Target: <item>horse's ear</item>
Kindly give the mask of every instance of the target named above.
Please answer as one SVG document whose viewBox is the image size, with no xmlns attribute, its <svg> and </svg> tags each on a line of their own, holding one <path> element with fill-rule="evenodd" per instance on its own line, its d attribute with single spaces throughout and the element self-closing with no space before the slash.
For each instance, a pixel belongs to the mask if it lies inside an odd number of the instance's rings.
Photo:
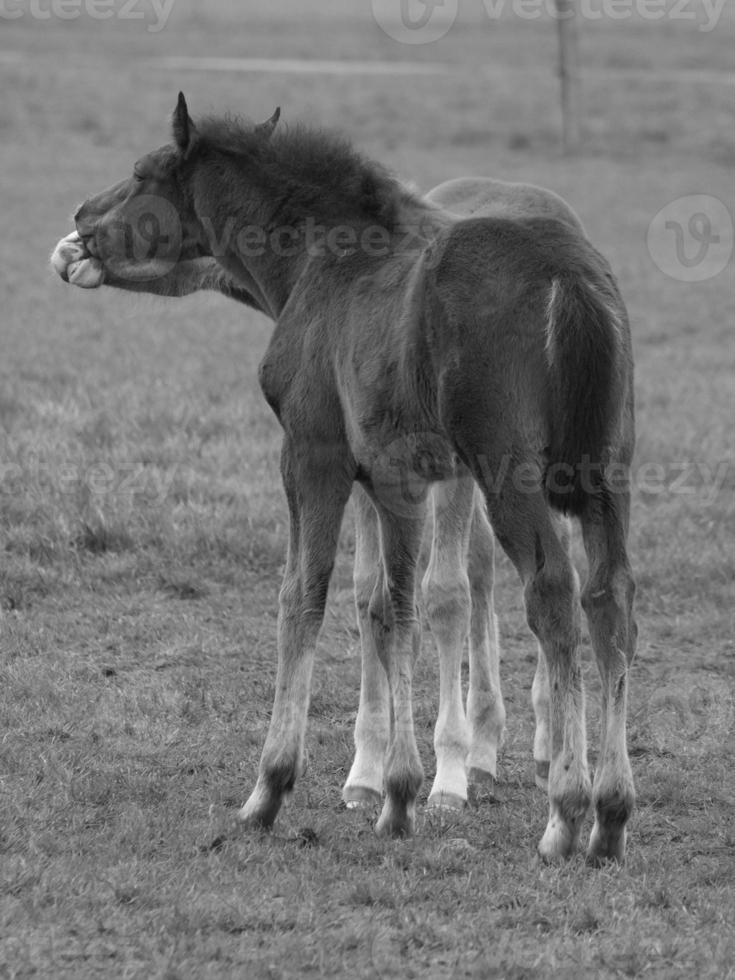
<svg viewBox="0 0 735 980">
<path fill-rule="evenodd" d="M 198 140 L 198 133 L 194 124 L 189 115 L 186 101 L 183 93 L 179 92 L 177 105 L 173 115 L 173 132 L 174 140 L 185 160 L 190 156 Z"/>
<path fill-rule="evenodd" d="M 255 126 L 255 132 L 266 139 L 269 139 L 273 132 L 277 124 L 280 117 L 280 107 L 277 107 L 271 117 L 264 122 Z"/>
</svg>

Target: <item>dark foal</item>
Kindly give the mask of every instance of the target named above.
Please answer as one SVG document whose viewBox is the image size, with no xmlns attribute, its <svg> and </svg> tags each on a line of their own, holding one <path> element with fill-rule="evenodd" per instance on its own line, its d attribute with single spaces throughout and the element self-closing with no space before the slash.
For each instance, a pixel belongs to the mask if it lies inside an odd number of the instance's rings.
<svg viewBox="0 0 735 980">
<path fill-rule="evenodd" d="M 77 230 L 111 283 L 171 276 L 179 262 L 212 259 L 217 271 L 277 322 L 260 371 L 261 388 L 284 428 L 282 472 L 290 516 L 290 539 L 279 613 L 279 658 L 275 703 L 255 788 L 240 814 L 246 823 L 270 826 L 301 768 L 313 657 L 344 508 L 354 483 L 360 483 L 378 517 L 379 571 L 367 606 L 376 662 L 383 669 L 373 703 L 389 688 L 393 715 L 375 717 L 386 795 L 378 830 L 394 834 L 411 832 L 422 771 L 413 733 L 411 679 L 420 639 L 415 603 L 415 572 L 429 485 L 469 472 L 482 492 L 493 529 L 523 581 L 529 624 L 539 640 L 548 677 L 549 821 L 539 849 L 545 857 L 572 853 L 591 799 L 596 813 L 588 852 L 592 861 L 625 856 L 625 827 L 635 799 L 625 735 L 628 666 L 634 653 L 633 582 L 626 551 L 633 430 L 632 363 L 627 315 L 609 268 L 572 216 L 516 203 L 466 219 L 417 196 L 339 139 L 301 128 L 282 133 L 214 117 L 194 127 L 181 96 L 174 118 L 174 143 L 143 157 L 129 181 L 86 202 L 76 215 Z M 576 578 L 555 512 L 578 518 L 591 569 L 582 597 L 602 678 L 604 716 L 595 786 L 589 784 L 579 652 L 580 604 Z M 155 201 L 156 238 L 142 256 L 125 233 Z"/>
</svg>

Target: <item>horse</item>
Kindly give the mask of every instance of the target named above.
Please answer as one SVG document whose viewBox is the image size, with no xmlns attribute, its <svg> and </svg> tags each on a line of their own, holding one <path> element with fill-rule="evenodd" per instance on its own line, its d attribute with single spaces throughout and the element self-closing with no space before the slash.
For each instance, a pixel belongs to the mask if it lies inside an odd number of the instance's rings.
<svg viewBox="0 0 735 980">
<path fill-rule="evenodd" d="M 280 467 L 289 511 L 289 544 L 279 601 L 277 690 L 255 786 L 239 815 L 245 825 L 270 827 L 301 770 L 312 666 L 344 509 L 354 484 L 361 486 L 367 532 L 358 543 L 358 608 L 367 642 L 354 762 L 344 795 L 362 756 L 368 794 L 386 792 L 376 831 L 397 836 L 413 833 L 422 771 L 413 729 L 411 677 L 421 639 L 414 595 L 417 559 L 431 484 L 465 487 L 474 514 L 476 484 L 496 537 L 520 574 L 529 625 L 543 651 L 532 694 L 548 727 L 547 741 L 549 817 L 538 851 L 548 860 L 575 852 L 590 803 L 595 815 L 586 855 L 592 863 L 625 857 L 626 827 L 636 799 L 625 739 L 628 674 L 635 650 L 634 581 L 627 552 L 634 425 L 632 353 L 627 313 L 613 274 L 571 211 L 535 194 L 507 194 L 494 213 L 479 189 L 471 215 L 452 213 L 451 202 L 424 199 L 340 138 L 305 126 L 275 131 L 276 116 L 260 127 L 217 115 L 193 123 L 181 93 L 173 118 L 173 141 L 138 160 L 131 177 L 85 202 L 75 215 L 77 232 L 111 284 L 162 280 L 186 263 L 205 263 L 276 321 L 259 373 L 260 387 L 284 430 Z M 446 771 L 438 785 L 442 797 L 466 786 L 466 753 L 456 650 L 440 662 L 444 696 L 436 732 L 445 731 Z M 579 649 L 583 607 L 603 684 L 600 752 L 593 784 L 589 776 Z M 581 595 L 560 514 L 579 520 L 590 571 Z M 438 606 L 466 608 L 467 577 L 435 578 Z M 146 209 L 154 214 L 154 234 L 143 251 L 131 247 L 130 232 Z"/>
<path fill-rule="evenodd" d="M 438 765 L 426 809 L 461 810 L 467 803 L 469 786 L 481 791 L 493 787 L 497 777 L 497 755 L 504 736 L 506 714 L 500 683 L 500 649 L 493 597 L 494 577 L 494 538 L 478 491 L 469 474 L 450 491 L 437 482 L 429 490 L 431 549 L 421 585 L 424 606 L 444 667 L 441 673 L 439 714 L 433 741 Z M 369 599 L 380 584 L 380 552 L 377 515 L 359 484 L 354 489 L 355 540 L 354 593 L 362 655 L 361 699 L 355 727 L 355 758 L 341 794 L 347 808 L 371 808 L 382 803 L 383 763 L 386 748 L 385 721 L 380 727 L 384 738 L 375 738 L 375 715 L 382 719 L 389 710 L 389 699 L 370 627 Z M 549 213 L 583 231 L 580 220 L 566 202 L 552 192 L 534 185 L 511 183 L 483 177 L 449 179 L 426 193 L 426 199 L 460 216 L 510 214 L 520 216 Z M 166 274 L 155 278 L 117 280 L 112 273 L 94 278 L 96 284 L 178 298 L 208 289 L 263 312 L 253 296 L 236 284 L 210 257 L 180 258 Z M 548 680 L 543 652 L 540 648 L 533 684 L 535 784 L 545 792 L 548 788 Z M 56 271 L 68 283 L 68 267 L 81 253 L 93 261 L 76 232 L 59 241 L 51 261 Z M 470 667 L 466 714 L 461 703 L 460 658 L 469 639 Z M 125 180 L 107 195 L 107 207 L 117 197 L 121 203 L 128 189 Z M 559 535 L 568 543 L 571 530 L 559 518 Z M 456 756 L 465 757 L 464 767 Z"/>
</svg>

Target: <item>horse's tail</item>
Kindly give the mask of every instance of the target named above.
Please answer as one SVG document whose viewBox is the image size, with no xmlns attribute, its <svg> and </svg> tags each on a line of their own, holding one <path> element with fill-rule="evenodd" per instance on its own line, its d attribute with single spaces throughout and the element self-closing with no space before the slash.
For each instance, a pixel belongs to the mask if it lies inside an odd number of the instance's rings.
<svg viewBox="0 0 735 980">
<path fill-rule="evenodd" d="M 592 496 L 606 492 L 603 467 L 620 422 L 628 376 L 628 326 L 626 312 L 613 277 L 600 261 L 591 267 L 559 274 L 552 281 L 546 313 L 546 352 L 549 366 L 553 421 L 545 487 L 549 504 L 563 512 L 578 516 L 586 510 Z"/>
</svg>

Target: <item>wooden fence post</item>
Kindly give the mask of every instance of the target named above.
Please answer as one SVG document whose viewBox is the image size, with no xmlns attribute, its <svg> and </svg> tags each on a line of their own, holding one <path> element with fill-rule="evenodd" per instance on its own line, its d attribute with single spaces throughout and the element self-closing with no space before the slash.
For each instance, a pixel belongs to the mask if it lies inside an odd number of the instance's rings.
<svg viewBox="0 0 735 980">
<path fill-rule="evenodd" d="M 578 148 L 581 138 L 581 104 L 577 21 L 578 13 L 575 7 L 575 0 L 555 0 L 556 6 L 559 49 L 559 71 L 561 87 L 561 101 L 564 151 L 570 153 Z"/>
</svg>

